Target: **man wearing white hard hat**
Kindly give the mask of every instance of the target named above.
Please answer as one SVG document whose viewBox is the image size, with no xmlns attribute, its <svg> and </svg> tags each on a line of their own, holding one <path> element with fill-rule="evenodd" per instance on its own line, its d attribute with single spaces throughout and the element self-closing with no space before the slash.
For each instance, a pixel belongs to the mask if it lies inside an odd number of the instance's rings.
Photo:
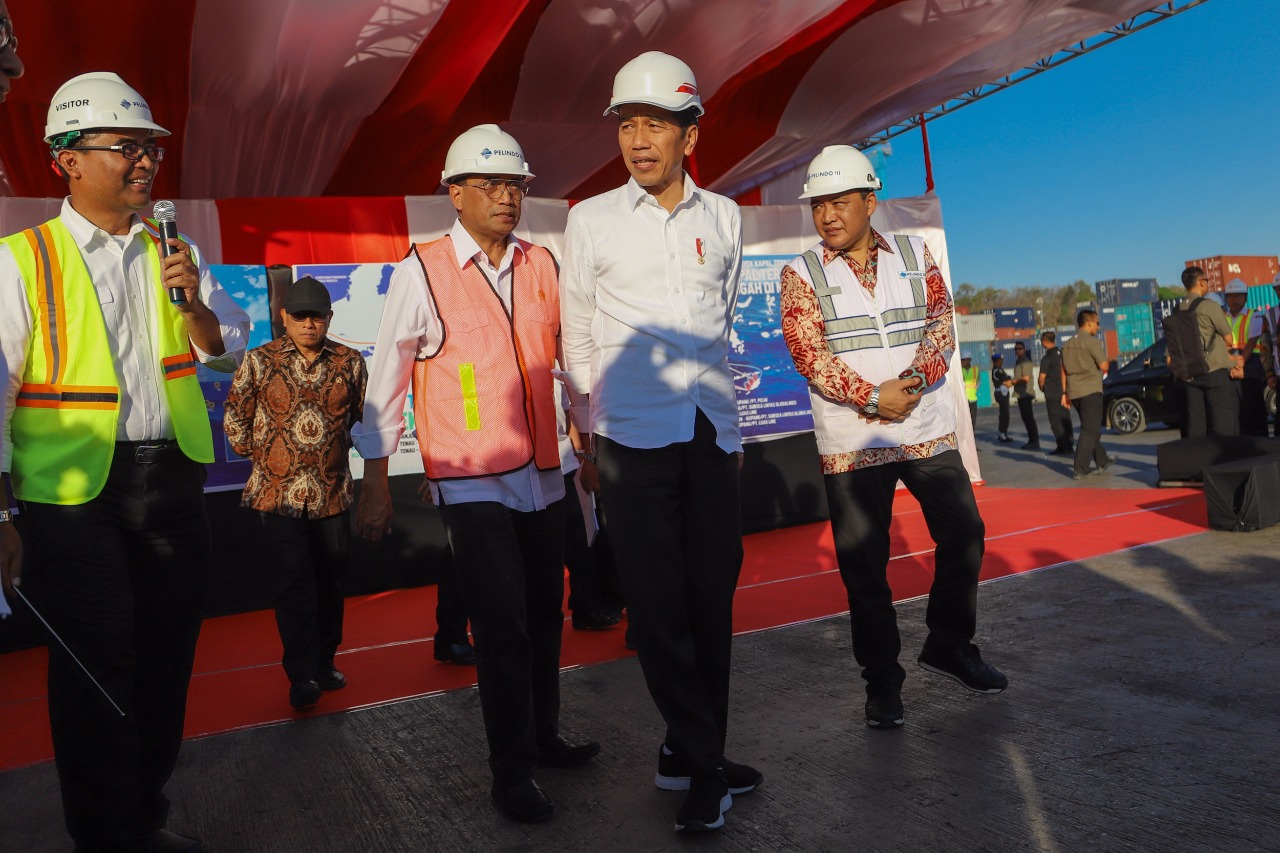
<svg viewBox="0 0 1280 853">
<path fill-rule="evenodd" d="M 728 366 L 729 337 L 738 291 L 742 249 L 741 216 L 735 202 L 696 186 L 682 166 L 697 144 L 703 109 L 692 70 L 681 59 L 651 51 L 631 60 L 617 73 L 606 115 L 616 114 L 621 157 L 632 178 L 623 186 L 579 203 L 569 212 L 562 277 L 565 354 L 577 428 L 592 441 L 587 464 L 596 464 L 628 615 L 629 627 L 651 695 L 668 726 L 654 781 L 660 789 L 689 791 L 675 821 L 678 832 L 718 829 L 734 795 L 752 791 L 764 778 L 755 769 L 725 759 L 732 636 L 732 603 L 742 559 L 739 483 L 741 443 L 733 379 Z"/>
<path fill-rule="evenodd" d="M 890 552 L 889 531 L 897 482 L 901 481 L 918 501 L 936 546 L 935 571 L 926 617 L 929 633 L 917 661 L 923 669 L 950 677 L 974 692 L 996 694 L 1007 686 L 1007 678 L 982 659 L 975 643 L 977 585 L 984 552 L 984 526 L 958 448 L 955 428 L 959 398 L 948 371 L 956 344 L 953 304 L 946 284 L 923 239 L 905 234 L 882 235 L 870 225 L 881 185 L 867 156 L 849 145 L 826 146 L 809 165 L 801 198 L 808 201 L 820 242 L 784 267 L 781 285 L 782 329 L 797 369 L 808 381 L 839 569 L 849 597 L 853 652 L 866 682 L 865 721 L 871 728 L 892 729 L 904 724 L 900 690 L 907 674 L 898 661 L 901 645 L 891 590 L 886 575 Z"/>
<path fill-rule="evenodd" d="M 1239 403 L 1239 427 L 1241 435 L 1266 437 L 1268 433 L 1267 411 L 1264 396 L 1266 385 L 1266 372 L 1263 349 L 1261 341 L 1265 327 L 1265 318 L 1263 310 L 1251 310 L 1246 307 L 1249 287 L 1241 278 L 1233 278 L 1224 288 L 1227 320 L 1232 329 L 1232 341 L 1231 354 L 1243 360 L 1243 364 L 1230 372 Z"/>
<path fill-rule="evenodd" d="M 48 112 L 45 140 L 69 194 L 57 218 L 4 240 L 0 249 L 0 361 L 6 368 L 0 471 L 21 503 L 22 538 L 6 511 L 0 513 L 0 560 L 6 591 L 21 580 L 24 544 L 31 600 L 66 643 L 50 642 L 49 711 L 67 826 L 78 850 L 195 850 L 200 842 L 165 830 L 168 802 L 162 792 L 177 759 L 211 548 L 203 494 L 204 464 L 214 461 L 211 427 L 196 372 L 197 362 L 230 374 L 243 356 L 250 319 L 210 274 L 196 246 L 184 238 L 167 241 L 180 251 L 163 258 L 159 234 L 138 216 L 151 202 L 152 185 L 165 150 L 155 141 L 169 132 L 154 122 L 145 99 L 114 73 L 95 72 L 74 77 L 57 91 Z"/>
<path fill-rule="evenodd" d="M 569 744 L 559 734 L 559 674 L 564 566 L 565 488 L 558 446 L 553 370 L 559 341 L 559 294 L 555 262 L 547 250 L 513 236 L 532 174 L 516 139 L 491 123 L 465 131 L 450 145 L 441 177 L 459 217 L 445 237 L 412 249 L 391 275 L 366 391 L 363 423 L 353 429 L 354 445 L 367 462 L 356 516 L 359 534 L 376 543 L 391 530 L 393 510 L 388 487 L 387 458 L 399 448 L 406 392 L 413 391 L 418 441 L 432 501 L 439 507 L 452 550 L 458 586 L 472 625 L 482 711 L 493 778 L 491 797 L 504 816 L 526 823 L 550 819 L 555 807 L 533 779 L 536 766 L 572 767 L 584 764 L 599 752 L 599 743 Z"/>
</svg>

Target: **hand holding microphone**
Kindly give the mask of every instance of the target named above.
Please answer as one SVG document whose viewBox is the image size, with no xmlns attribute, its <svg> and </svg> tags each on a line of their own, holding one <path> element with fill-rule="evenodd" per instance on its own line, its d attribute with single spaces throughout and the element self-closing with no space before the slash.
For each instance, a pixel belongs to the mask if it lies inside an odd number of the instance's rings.
<svg viewBox="0 0 1280 853">
<path fill-rule="evenodd" d="M 156 202 L 153 208 L 153 214 L 161 239 L 160 250 L 163 259 L 180 252 L 180 249 L 169 244 L 169 239 L 180 239 L 176 223 L 176 209 L 174 203 L 165 199 Z M 175 305 L 185 305 L 187 301 L 184 288 L 180 286 L 169 286 L 167 290 L 170 301 Z"/>
</svg>

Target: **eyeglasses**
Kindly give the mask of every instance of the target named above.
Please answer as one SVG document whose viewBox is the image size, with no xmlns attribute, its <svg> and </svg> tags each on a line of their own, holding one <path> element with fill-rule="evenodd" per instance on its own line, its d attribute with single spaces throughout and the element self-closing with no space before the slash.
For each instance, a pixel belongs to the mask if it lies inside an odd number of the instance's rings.
<svg viewBox="0 0 1280 853">
<path fill-rule="evenodd" d="M 140 161 L 144 155 L 156 162 L 163 160 L 165 149 L 152 143 L 142 144 L 134 142 L 128 142 L 109 146 L 76 146 L 70 150 L 85 151 L 91 151 L 95 150 L 119 152 L 125 159 L 134 162 Z"/>
<path fill-rule="evenodd" d="M 18 41 L 14 33 L 12 21 L 7 17 L 0 17 L 0 51 L 11 48 L 16 51 L 18 46 Z"/>
<path fill-rule="evenodd" d="M 527 193 L 529 184 L 528 179 L 488 179 L 478 184 L 461 184 L 465 186 L 480 189 L 491 200 L 498 200 L 502 198 L 504 190 L 509 190 L 513 199 L 519 200 Z"/>
</svg>

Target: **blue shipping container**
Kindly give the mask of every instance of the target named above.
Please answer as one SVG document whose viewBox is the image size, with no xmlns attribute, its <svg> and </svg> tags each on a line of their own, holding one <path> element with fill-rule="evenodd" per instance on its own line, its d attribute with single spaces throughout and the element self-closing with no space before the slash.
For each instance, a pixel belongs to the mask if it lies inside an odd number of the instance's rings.
<svg viewBox="0 0 1280 853">
<path fill-rule="evenodd" d="M 1114 279 L 1095 283 L 1095 291 L 1100 305 L 1114 305 L 1144 303 L 1158 299 L 1159 287 L 1155 278 L 1135 278 L 1133 279 Z"/>
<path fill-rule="evenodd" d="M 961 357 L 971 357 L 973 365 L 983 368 L 988 367 L 990 359 L 991 347 L 990 342 L 960 342 L 959 347 Z"/>
<path fill-rule="evenodd" d="M 1247 297 L 1246 307 L 1252 309 L 1267 308 L 1278 304 L 1274 286 L 1267 284 L 1250 286 Z"/>
<path fill-rule="evenodd" d="M 1035 309 L 1030 307 L 1023 308 L 1004 308 L 990 309 L 986 313 L 995 314 L 995 327 L 1036 328 Z"/>
<path fill-rule="evenodd" d="M 1117 337 L 1117 344 L 1121 353 L 1136 353 L 1150 346 L 1155 340 L 1153 313 L 1148 302 L 1134 305 L 1123 305 L 1115 306 L 1114 318 Z"/>
<path fill-rule="evenodd" d="M 1153 340 L 1163 339 L 1164 335 L 1162 320 L 1172 315 L 1179 307 L 1182 301 L 1179 297 L 1178 299 L 1168 299 L 1155 301 L 1150 305 L 1153 322 Z"/>
<path fill-rule="evenodd" d="M 1100 331 L 1113 331 L 1116 329 L 1115 318 L 1116 305 L 1102 305 L 1097 308 Z"/>
</svg>

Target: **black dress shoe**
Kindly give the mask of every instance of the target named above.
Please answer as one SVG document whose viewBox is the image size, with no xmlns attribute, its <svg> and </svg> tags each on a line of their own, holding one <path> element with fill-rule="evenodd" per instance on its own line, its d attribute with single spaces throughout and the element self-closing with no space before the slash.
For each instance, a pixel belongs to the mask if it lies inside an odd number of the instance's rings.
<svg viewBox="0 0 1280 853">
<path fill-rule="evenodd" d="M 316 679 L 322 691 L 331 691 L 344 688 L 347 684 L 346 678 L 342 672 L 331 666 L 327 668 L 322 668 Z"/>
<path fill-rule="evenodd" d="M 474 647 L 468 642 L 443 645 L 435 645 L 433 653 L 435 660 L 462 666 L 475 665 L 476 659 Z"/>
<path fill-rule="evenodd" d="M 289 702 L 295 710 L 306 710 L 315 706 L 320 700 L 322 693 L 319 683 L 313 678 L 304 678 L 292 683 L 289 693 Z"/>
<path fill-rule="evenodd" d="M 593 741 L 577 745 L 570 744 L 561 737 L 557 736 L 552 740 L 538 744 L 536 761 L 539 766 L 549 767 L 568 768 L 581 766 L 596 756 L 600 751 L 600 743 Z"/>
<path fill-rule="evenodd" d="M 161 828 L 153 831 L 146 836 L 136 849 L 145 853 L 184 853 L 184 851 L 200 851 L 204 849 L 200 840 L 175 833 L 166 829 Z"/>
<path fill-rule="evenodd" d="M 502 786 L 495 780 L 491 792 L 492 798 L 500 812 L 511 820 L 524 823 L 533 823 L 544 822 L 552 817 L 554 810 L 554 804 L 541 790 L 533 779 L 527 779 L 510 786 Z"/>
<path fill-rule="evenodd" d="M 572 627 L 576 630 L 591 630 L 595 631 L 608 630 L 620 623 L 620 615 L 604 611 L 596 610 L 584 612 L 580 614 L 575 612 L 572 618 Z"/>
</svg>

